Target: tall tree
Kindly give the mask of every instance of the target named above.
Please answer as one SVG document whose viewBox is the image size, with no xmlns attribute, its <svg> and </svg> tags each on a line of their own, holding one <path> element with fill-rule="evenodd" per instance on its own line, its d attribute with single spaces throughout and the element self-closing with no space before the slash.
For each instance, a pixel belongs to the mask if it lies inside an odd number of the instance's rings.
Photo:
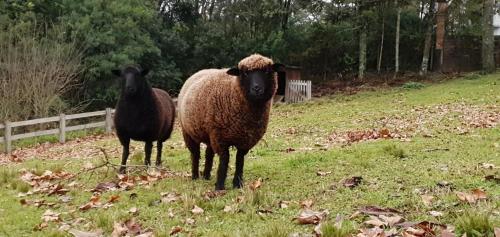
<svg viewBox="0 0 500 237">
<path fill-rule="evenodd" d="M 427 72 L 429 67 L 429 61 L 431 49 L 432 41 L 432 36 L 434 24 L 434 18 L 435 0 L 430 0 L 429 5 L 428 12 L 424 19 L 426 30 L 425 35 L 425 39 L 423 53 L 421 67 L 420 71 L 420 75 L 424 75 L 428 73 Z"/>
<path fill-rule="evenodd" d="M 483 0 L 483 5 L 482 28 L 482 63 L 483 71 L 487 73 L 491 73 L 495 71 L 494 50 L 494 29 L 493 24 L 494 8 L 495 0 Z"/>
<path fill-rule="evenodd" d="M 381 71 L 382 60 L 383 54 L 385 34 L 385 1 L 382 1 L 380 4 L 379 9 L 380 7 L 380 13 L 382 21 L 381 28 L 381 35 L 379 49 L 379 54 L 377 60 L 377 72 L 380 73 Z"/>
<path fill-rule="evenodd" d="M 400 53 L 399 55 L 400 45 L 400 36 L 401 16 L 401 7 L 397 0 L 395 0 L 395 4 L 397 9 L 397 14 L 396 29 L 395 48 L 395 72 L 394 76 L 396 76 L 399 71 L 399 63 L 400 63 L 399 59 Z"/>
</svg>

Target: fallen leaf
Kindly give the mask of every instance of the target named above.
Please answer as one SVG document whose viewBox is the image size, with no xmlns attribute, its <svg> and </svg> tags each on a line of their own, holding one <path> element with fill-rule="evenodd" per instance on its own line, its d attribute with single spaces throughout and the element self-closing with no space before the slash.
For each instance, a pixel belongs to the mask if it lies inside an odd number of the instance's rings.
<svg viewBox="0 0 500 237">
<path fill-rule="evenodd" d="M 49 209 L 50 210 L 47 210 L 43 213 L 42 218 L 41 218 L 43 222 L 59 221 L 60 219 L 60 213 L 57 213 Z"/>
<path fill-rule="evenodd" d="M 331 171 L 324 172 L 322 171 L 318 171 L 316 174 L 319 176 L 326 176 L 332 173 Z"/>
<path fill-rule="evenodd" d="M 404 220 L 403 219 L 402 217 L 398 215 L 388 216 L 384 215 L 380 215 L 379 218 L 383 220 L 386 224 L 387 226 L 392 227 L 399 223 L 400 223 Z"/>
<path fill-rule="evenodd" d="M 181 196 L 177 193 L 160 193 L 161 197 L 161 202 L 164 203 L 169 203 L 177 201 L 180 197 Z"/>
<path fill-rule="evenodd" d="M 226 205 L 223 210 L 225 212 L 229 212 L 233 211 L 233 209 L 230 205 Z"/>
<path fill-rule="evenodd" d="M 129 212 L 129 213 L 134 215 L 138 213 L 138 208 L 137 207 L 133 207 L 131 208 L 130 208 L 128 212 Z"/>
<path fill-rule="evenodd" d="M 389 208 L 385 208 L 374 206 L 366 206 L 361 208 L 358 210 L 362 213 L 370 215 L 380 215 L 401 214 L 401 212 L 395 209 Z"/>
<path fill-rule="evenodd" d="M 195 224 L 195 220 L 191 218 L 187 218 L 184 223 L 188 225 L 194 225 Z"/>
<path fill-rule="evenodd" d="M 481 167 L 485 169 L 494 169 L 495 167 L 495 165 L 490 163 L 480 163 Z"/>
<path fill-rule="evenodd" d="M 360 176 L 353 176 L 353 177 L 346 179 L 343 182 L 344 187 L 353 188 L 358 186 L 361 182 L 363 178 Z"/>
<path fill-rule="evenodd" d="M 308 199 L 301 201 L 299 204 L 301 208 L 304 208 L 309 209 L 314 204 L 313 200 L 309 199 Z"/>
<path fill-rule="evenodd" d="M 258 180 L 251 182 L 249 186 L 251 190 L 255 191 L 257 189 L 261 187 L 262 183 L 262 178 L 259 178 Z"/>
<path fill-rule="evenodd" d="M 319 211 L 314 211 L 307 209 L 308 210 L 304 210 L 299 213 L 299 216 L 295 218 L 298 222 L 300 224 L 317 224 L 321 221 L 328 215 L 328 211 L 326 210 L 318 212 Z"/>
<path fill-rule="evenodd" d="M 117 186 L 118 185 L 114 182 L 106 182 L 104 183 L 99 183 L 95 188 L 90 191 L 94 192 L 98 192 L 100 193 L 105 192 L 111 190 L 116 190 Z"/>
<path fill-rule="evenodd" d="M 179 226 L 176 226 L 172 227 L 170 234 L 171 236 L 181 232 L 183 229 L 183 228 Z"/>
<path fill-rule="evenodd" d="M 430 207 L 434 198 L 434 196 L 430 195 L 421 195 L 422 200 L 425 206 L 429 207 L 429 205 Z"/>
<path fill-rule="evenodd" d="M 382 227 L 386 225 L 387 223 L 378 218 L 379 217 L 374 216 L 370 216 L 370 219 L 364 222 L 365 224 L 370 225 L 376 227 Z"/>
<path fill-rule="evenodd" d="M 67 195 L 63 195 L 65 196 L 60 196 L 59 199 L 61 202 L 66 203 L 70 202 L 72 199 L 72 197 Z"/>
<path fill-rule="evenodd" d="M 33 228 L 35 231 L 39 231 L 47 227 L 48 227 L 48 223 L 44 222 L 41 223 L 37 225 Z"/>
<path fill-rule="evenodd" d="M 196 205 L 194 205 L 193 209 L 190 211 L 194 214 L 201 214 L 205 211 L 204 210 Z"/>
<path fill-rule="evenodd" d="M 224 196 L 226 194 L 226 190 L 220 190 L 214 191 L 210 190 L 203 193 L 203 198 L 206 200 L 210 200 L 214 198 Z"/>
<path fill-rule="evenodd" d="M 286 208 L 288 208 L 290 202 L 288 201 L 283 201 L 283 200 L 279 202 L 279 207 L 283 209 Z"/>
<path fill-rule="evenodd" d="M 115 222 L 113 226 L 113 230 L 111 234 L 112 237 L 120 237 L 126 234 L 128 229 L 123 224 L 116 222 Z"/>
<path fill-rule="evenodd" d="M 500 227 L 495 227 L 494 230 L 495 237 L 500 237 Z"/>
<path fill-rule="evenodd" d="M 487 199 L 487 196 L 485 192 L 481 190 L 477 189 L 474 189 L 473 191 L 472 189 L 472 193 L 458 192 L 456 192 L 456 194 L 460 201 L 467 202 L 467 203 L 472 204 L 476 203 L 477 201 Z"/>
<path fill-rule="evenodd" d="M 118 195 L 113 195 L 109 198 L 108 203 L 113 203 L 117 202 L 120 198 L 120 196 Z"/>
<path fill-rule="evenodd" d="M 429 211 L 429 213 L 431 216 L 438 217 L 443 216 L 443 213 L 438 211 Z"/>
<path fill-rule="evenodd" d="M 103 235 L 102 231 L 99 230 L 95 232 L 87 232 L 74 229 L 69 229 L 71 230 L 67 231 L 75 237 L 99 237 L 103 236 Z"/>
</svg>

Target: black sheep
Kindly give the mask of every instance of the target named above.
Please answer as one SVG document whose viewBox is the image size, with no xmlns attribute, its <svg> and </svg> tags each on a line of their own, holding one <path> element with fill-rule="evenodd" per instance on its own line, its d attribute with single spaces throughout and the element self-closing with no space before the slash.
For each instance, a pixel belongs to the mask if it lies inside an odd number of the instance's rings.
<svg viewBox="0 0 500 237">
<path fill-rule="evenodd" d="M 161 159 L 162 143 L 169 138 L 173 130 L 175 115 L 175 105 L 168 93 L 163 90 L 151 87 L 145 77 L 149 71 L 138 66 L 127 66 L 120 70 L 112 70 L 113 74 L 123 79 L 121 95 L 116 106 L 114 121 L 117 135 L 123 147 L 123 152 L 120 173 L 124 173 L 126 168 L 126 164 L 129 154 L 129 147 L 130 139 L 145 142 L 145 164 L 149 166 L 151 162 L 151 155 L 153 142 L 157 140 L 157 156 L 156 165 L 161 166 Z"/>
</svg>

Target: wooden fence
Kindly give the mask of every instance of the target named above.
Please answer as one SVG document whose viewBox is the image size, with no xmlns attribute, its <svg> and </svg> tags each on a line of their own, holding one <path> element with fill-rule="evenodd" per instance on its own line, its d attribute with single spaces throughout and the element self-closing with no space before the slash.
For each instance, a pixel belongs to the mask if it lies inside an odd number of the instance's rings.
<svg viewBox="0 0 500 237">
<path fill-rule="evenodd" d="M 312 85 L 311 81 L 297 80 L 287 80 L 285 94 L 285 102 L 290 103 L 296 103 L 306 101 L 311 99 L 311 89 Z"/>
<path fill-rule="evenodd" d="M 59 138 L 59 142 L 64 143 L 66 139 L 66 132 L 94 128 L 105 128 L 106 133 L 112 133 L 113 121 L 112 117 L 115 109 L 107 108 L 107 110 L 84 113 L 68 115 L 62 114 L 58 116 L 29 120 L 25 121 L 11 122 L 6 121 L 4 124 L 0 124 L 0 130 L 4 129 L 4 136 L 0 138 L 0 143 L 4 143 L 4 149 L 5 153 L 10 153 L 12 150 L 12 141 L 21 139 L 41 136 L 58 134 Z M 52 123 L 54 122 L 58 122 L 58 127 L 50 129 L 19 134 L 13 134 L 13 128 L 48 123 Z M 66 126 L 67 122 L 71 120 L 94 117 L 98 117 L 99 116 L 105 116 L 104 121 L 90 123 L 71 126 Z"/>
</svg>

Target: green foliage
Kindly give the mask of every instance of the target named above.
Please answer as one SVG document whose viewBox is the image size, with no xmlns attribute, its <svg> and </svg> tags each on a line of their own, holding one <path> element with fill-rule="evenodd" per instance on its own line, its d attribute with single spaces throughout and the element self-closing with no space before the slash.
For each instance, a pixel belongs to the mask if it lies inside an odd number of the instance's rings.
<svg viewBox="0 0 500 237">
<path fill-rule="evenodd" d="M 344 237 L 351 236 L 356 233 L 356 229 L 351 221 L 343 221 L 338 224 L 334 224 L 328 223 L 322 224 L 321 229 L 322 235 L 320 236 L 329 237 Z"/>
<path fill-rule="evenodd" d="M 487 214 L 476 212 L 467 212 L 458 218 L 456 222 L 456 228 L 457 236 L 462 236 L 466 234 L 466 236 L 475 237 L 494 237 L 494 223 L 490 220 L 490 216 Z"/>
<path fill-rule="evenodd" d="M 408 82 L 404 84 L 403 83 L 402 88 L 407 89 L 421 89 L 425 87 L 426 86 L 422 83 L 416 82 Z"/>
<path fill-rule="evenodd" d="M 405 150 L 399 147 L 394 144 L 392 144 L 387 146 L 386 146 L 383 148 L 384 152 L 385 152 L 390 155 L 396 158 L 400 158 L 400 159 L 408 157 L 407 156 L 407 154 Z"/>
</svg>

